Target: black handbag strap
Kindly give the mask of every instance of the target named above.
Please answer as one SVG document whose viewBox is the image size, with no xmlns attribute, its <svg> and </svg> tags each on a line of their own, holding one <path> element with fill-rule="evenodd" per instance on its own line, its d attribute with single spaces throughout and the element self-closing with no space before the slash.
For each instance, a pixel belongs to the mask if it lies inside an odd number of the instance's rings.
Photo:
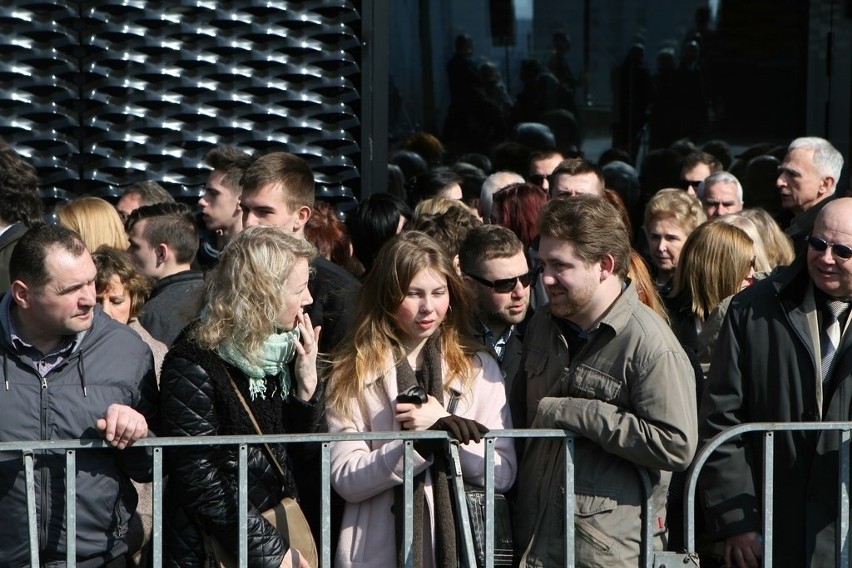
<svg viewBox="0 0 852 568">
<path fill-rule="evenodd" d="M 264 435 L 252 412 L 247 402 L 239 389 L 237 384 L 230 370 L 225 366 L 229 379 L 238 398 L 249 417 L 254 428 L 259 435 Z M 287 487 L 287 477 L 281 465 L 276 458 L 269 445 L 264 442 L 263 447 L 268 458 L 275 467 L 276 472 L 282 484 Z"/>
</svg>

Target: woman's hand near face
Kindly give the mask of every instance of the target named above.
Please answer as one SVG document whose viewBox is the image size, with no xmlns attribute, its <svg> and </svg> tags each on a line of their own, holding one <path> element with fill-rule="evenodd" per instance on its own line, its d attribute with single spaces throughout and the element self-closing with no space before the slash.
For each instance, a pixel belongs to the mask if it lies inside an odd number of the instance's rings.
<svg viewBox="0 0 852 568">
<path fill-rule="evenodd" d="M 317 365 L 318 343 L 321 326 L 312 327 L 309 315 L 301 312 L 297 315 L 297 326 L 300 331 L 300 339 L 295 345 L 296 350 L 295 373 L 297 384 L 296 394 L 299 399 L 307 401 L 313 397 L 318 383 Z"/>
<path fill-rule="evenodd" d="M 441 418 L 450 415 L 437 399 L 429 394 L 426 404 L 402 403 L 395 403 L 395 420 L 401 424 L 404 429 L 411 430 L 426 430 L 432 426 L 435 422 Z"/>
</svg>

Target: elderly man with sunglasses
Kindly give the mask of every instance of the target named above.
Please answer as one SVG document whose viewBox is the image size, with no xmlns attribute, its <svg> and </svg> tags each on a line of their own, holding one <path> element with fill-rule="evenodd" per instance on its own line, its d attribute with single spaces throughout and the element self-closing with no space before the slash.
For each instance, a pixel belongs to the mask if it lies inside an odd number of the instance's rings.
<svg viewBox="0 0 852 568">
<path fill-rule="evenodd" d="M 852 334 L 849 329 L 852 294 L 852 197 L 831 200 L 818 214 L 811 233 L 805 240 L 807 252 L 790 266 L 734 296 L 715 349 L 699 415 L 700 437 L 705 442 L 732 426 L 752 422 L 820 422 L 852 420 Z M 836 525 L 838 514 L 838 473 L 840 433 L 826 431 L 774 433 L 773 559 L 786 566 L 836 566 L 835 538 L 844 536 Z M 719 548 L 728 566 L 757 568 L 765 552 L 762 534 L 761 465 L 764 451 L 761 438 L 743 438 L 723 444 L 709 459 L 700 477 L 699 492 L 705 504 L 709 537 L 725 541 Z"/>
<path fill-rule="evenodd" d="M 484 225 L 473 229 L 468 235 L 459 250 L 459 264 L 465 278 L 470 285 L 476 299 L 476 320 L 472 322 L 477 338 L 492 351 L 504 373 L 507 396 L 511 392 L 512 382 L 519 367 L 525 327 L 532 314 L 530 306 L 530 292 L 533 276 L 530 270 L 522 242 L 510 229 L 497 225 Z"/>
</svg>

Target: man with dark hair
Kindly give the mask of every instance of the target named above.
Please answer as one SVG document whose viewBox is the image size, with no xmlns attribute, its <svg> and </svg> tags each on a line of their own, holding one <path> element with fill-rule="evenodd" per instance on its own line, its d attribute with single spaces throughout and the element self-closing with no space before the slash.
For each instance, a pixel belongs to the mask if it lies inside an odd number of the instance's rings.
<svg viewBox="0 0 852 568">
<path fill-rule="evenodd" d="M 680 188 L 685 190 L 692 196 L 696 198 L 699 184 L 711 174 L 722 170 L 722 164 L 712 155 L 705 152 L 693 152 L 684 158 L 681 165 L 680 184 Z"/>
<path fill-rule="evenodd" d="M 514 424 L 518 427 L 569 429 L 575 433 L 575 565 L 637 567 L 641 553 L 643 488 L 636 468 L 644 468 L 650 476 L 655 517 L 653 524 L 657 537 L 665 534 L 665 505 L 671 472 L 688 468 L 696 448 L 697 434 L 694 373 L 688 358 L 666 322 L 639 300 L 635 285 L 627 277 L 631 249 L 627 230 L 616 208 L 602 197 L 580 195 L 547 203 L 539 218 L 542 279 L 551 302 L 535 313 L 527 328 L 519 374 L 513 388 Z M 531 439 L 527 445 L 519 470 L 518 486 L 525 492 L 517 505 L 515 531 L 522 567 L 558 566 L 565 561 L 565 443 L 557 439 Z M 655 548 L 662 549 L 661 538 L 654 539 Z"/>
<path fill-rule="evenodd" d="M 565 158 L 563 154 L 555 149 L 535 152 L 530 155 L 527 181 L 540 186 L 547 191 L 550 191 L 549 178 L 553 171 Z"/>
<path fill-rule="evenodd" d="M 146 180 L 128 186 L 124 191 L 121 197 L 116 204 L 116 209 L 124 222 L 126 222 L 131 213 L 142 206 L 160 203 L 174 203 L 175 200 L 171 194 L 157 182 L 152 180 Z"/>
<path fill-rule="evenodd" d="M 208 152 L 203 160 L 212 170 L 208 177 L 204 192 L 198 203 L 201 212 L 200 219 L 208 232 L 202 236 L 198 253 L 199 264 L 206 269 L 217 264 L 219 252 L 242 230 L 242 211 L 239 204 L 241 189 L 241 179 L 251 160 L 250 155 L 232 146 L 220 146 Z"/>
<path fill-rule="evenodd" d="M 127 448 L 148 434 L 148 424 L 155 424 L 156 386 L 151 349 L 128 327 L 115 322 L 97 307 L 95 288 L 96 267 L 77 233 L 58 225 L 37 224 L 22 237 L 11 256 L 11 290 L 0 299 L 0 353 L 3 359 L 4 396 L 0 397 L 0 442 L 105 438 L 113 448 L 78 452 L 76 482 L 77 566 L 124 566 L 124 558 L 141 546 L 142 533 L 132 531 L 137 496 L 130 480 L 151 481 L 151 458 L 143 448 Z M 34 499 L 41 529 L 37 545 L 42 566 L 64 565 L 67 550 L 65 518 L 65 459 L 63 453 L 36 452 Z M 25 474 L 22 460 L 8 456 L 0 464 L 0 507 L 6 519 L 0 526 L 0 556 L 4 565 L 29 566 L 29 544 L 26 535 L 27 502 Z"/>
<path fill-rule="evenodd" d="M 193 215 L 187 205 L 179 203 L 161 203 L 141 207 L 131 214 L 127 223 L 128 236 L 130 241 L 129 251 L 143 274 L 158 281 L 139 318 L 140 323 L 156 339 L 170 346 L 181 331 L 198 313 L 199 301 L 203 294 L 204 280 L 201 272 L 190 268 L 199 246 L 198 232 Z"/>
<path fill-rule="evenodd" d="M 530 288 L 533 278 L 524 251 L 523 243 L 512 231 L 499 225 L 484 225 L 471 230 L 462 244 L 459 253 L 459 265 L 465 279 L 470 285 L 476 300 L 476 320 L 472 323 L 477 339 L 491 351 L 503 370 L 507 397 L 511 392 L 512 384 L 519 367 L 524 334 L 526 326 L 533 313 L 530 307 Z"/>
<path fill-rule="evenodd" d="M 247 169 L 242 179 L 242 194 L 240 199 L 244 227 L 260 225 L 273 225 L 304 239 L 304 226 L 311 214 L 314 203 L 314 177 L 309 165 L 302 158 L 286 152 L 274 152 L 257 158 Z M 320 352 L 330 353 L 343 338 L 351 327 L 354 310 L 354 300 L 360 285 L 349 272 L 318 255 L 311 262 L 312 270 L 308 287 L 315 302 L 306 310 L 314 324 L 323 326 L 319 341 Z"/>
<path fill-rule="evenodd" d="M 582 158 L 571 158 L 561 161 L 550 175 L 550 199 L 555 199 L 583 194 L 588 194 L 600 196 L 604 195 L 605 184 L 602 172 L 595 164 Z"/>
<path fill-rule="evenodd" d="M 41 219 L 43 208 L 41 200 L 38 195 L 38 178 L 35 168 L 25 160 L 10 146 L 0 139 L 0 293 L 7 291 L 11 283 L 9 275 L 9 261 L 15 245 L 31 225 Z"/>
</svg>

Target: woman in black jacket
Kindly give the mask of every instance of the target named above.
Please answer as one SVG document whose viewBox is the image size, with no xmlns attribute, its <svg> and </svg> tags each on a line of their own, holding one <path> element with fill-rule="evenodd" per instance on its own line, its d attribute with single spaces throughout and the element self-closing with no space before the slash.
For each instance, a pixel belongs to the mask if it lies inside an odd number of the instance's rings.
<svg viewBox="0 0 852 568">
<path fill-rule="evenodd" d="M 221 254 L 218 265 L 207 275 L 205 305 L 200 317 L 183 331 L 165 358 L 161 380 L 162 436 L 249 435 L 257 433 L 234 388 L 236 384 L 264 434 L 316 432 L 324 408 L 316 368 L 318 331 L 301 309 L 313 301 L 308 290 L 309 260 L 315 251 L 312 246 L 273 227 L 251 227 L 240 234 Z M 238 465 L 236 445 L 182 447 L 169 454 L 164 537 L 165 562 L 169 566 L 203 566 L 205 559 L 202 531 L 216 539 L 226 550 L 238 551 Z M 295 472 L 307 457 L 300 446 L 271 445 L 284 471 L 284 480 L 261 446 L 250 447 L 248 459 L 248 561 L 250 567 L 308 566 L 260 513 L 278 503 L 283 496 L 297 496 Z"/>
</svg>

